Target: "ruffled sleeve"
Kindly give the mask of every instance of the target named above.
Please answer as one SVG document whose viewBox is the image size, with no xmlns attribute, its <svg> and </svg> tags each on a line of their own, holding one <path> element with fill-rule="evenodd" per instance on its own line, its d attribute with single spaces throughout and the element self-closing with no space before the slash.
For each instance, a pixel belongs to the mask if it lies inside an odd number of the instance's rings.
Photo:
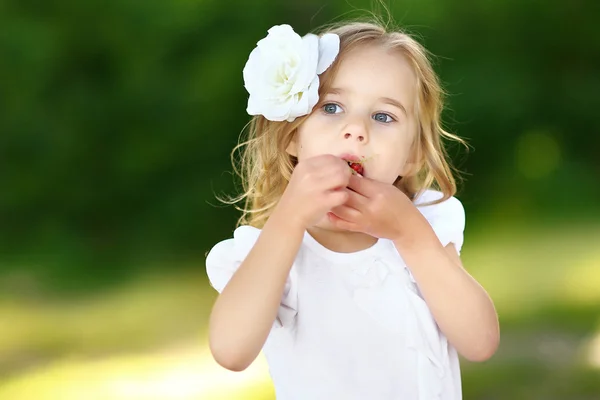
<svg viewBox="0 0 600 400">
<path fill-rule="evenodd" d="M 253 247 L 260 234 L 261 230 L 250 226 L 241 226 L 235 230 L 232 238 L 224 240 L 216 244 L 209 252 L 206 259 L 206 267 L 207 273 L 211 286 L 220 293 L 221 293 L 229 281 Z M 296 270 L 293 265 L 285 285 L 276 321 L 274 322 L 274 326 L 279 327 L 293 325 L 297 311 L 297 275 Z"/>
<path fill-rule="evenodd" d="M 440 241 L 444 247 L 451 243 L 453 243 L 458 253 L 460 254 L 464 239 L 465 219 L 465 212 L 462 204 L 457 198 L 452 197 L 438 204 L 423 206 L 419 204 L 437 200 L 442 197 L 442 193 L 437 191 L 429 190 L 423 193 L 415 202 L 418 208 L 428 221 L 432 227 Z"/>
</svg>

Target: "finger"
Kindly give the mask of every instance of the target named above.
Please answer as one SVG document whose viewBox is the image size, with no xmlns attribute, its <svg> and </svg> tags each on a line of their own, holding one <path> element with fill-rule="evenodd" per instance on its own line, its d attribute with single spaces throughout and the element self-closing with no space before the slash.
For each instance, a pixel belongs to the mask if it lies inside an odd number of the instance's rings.
<svg viewBox="0 0 600 400">
<path fill-rule="evenodd" d="M 330 154 L 322 154 L 324 155 L 315 156 L 300 162 L 299 165 L 302 164 L 308 173 L 319 180 L 329 177 L 336 171 L 342 171 L 344 167 L 348 169 L 344 161 Z"/>
<path fill-rule="evenodd" d="M 352 222 L 350 222 L 341 218 L 332 212 L 327 212 L 327 216 L 331 224 L 336 227 L 340 229 L 357 232 L 360 231 L 358 225 Z"/>
<path fill-rule="evenodd" d="M 369 201 L 367 197 L 366 197 L 362 194 L 350 189 L 347 189 L 348 193 L 349 193 L 347 201 L 344 203 L 347 205 L 358 210 L 362 210 L 368 202 Z"/>
<path fill-rule="evenodd" d="M 318 166 L 320 170 L 329 169 L 334 166 L 337 168 L 344 167 L 347 169 L 349 169 L 346 162 L 334 155 L 330 154 L 323 154 L 323 155 L 315 157 L 315 166 Z"/>
<path fill-rule="evenodd" d="M 358 193 L 363 195 L 363 196 L 368 198 L 370 193 L 373 191 L 375 182 L 370 179 L 352 174 L 349 180 L 348 187 L 349 188 Z"/>
<path fill-rule="evenodd" d="M 312 184 L 316 191 L 335 192 L 343 192 L 347 194 L 351 191 L 347 189 L 347 177 L 344 177 L 342 172 L 338 171 L 329 172 L 329 173 L 318 171 L 319 176 L 314 179 Z"/>
<path fill-rule="evenodd" d="M 356 209 L 345 205 L 341 205 L 331 209 L 331 212 L 335 214 L 338 217 L 347 221 L 357 222 L 362 218 L 362 213 Z"/>
<path fill-rule="evenodd" d="M 341 187 L 346 188 L 348 184 L 350 177 L 352 174 L 350 169 L 346 165 L 342 163 L 341 167 L 338 166 L 334 167 L 331 166 L 322 168 L 319 171 L 319 179 L 323 182 L 328 185 L 332 185 L 336 187 Z"/>
<path fill-rule="evenodd" d="M 332 207 L 336 207 L 347 202 L 349 196 L 350 190 L 340 189 L 338 190 L 331 190 L 328 194 L 328 199 L 329 205 L 330 203 Z"/>
</svg>

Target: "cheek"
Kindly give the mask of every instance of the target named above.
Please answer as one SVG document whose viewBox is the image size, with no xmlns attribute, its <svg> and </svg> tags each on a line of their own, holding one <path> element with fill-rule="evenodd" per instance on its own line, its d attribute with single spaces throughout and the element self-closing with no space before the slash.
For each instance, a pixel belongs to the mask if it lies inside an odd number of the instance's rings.
<svg viewBox="0 0 600 400">
<path fill-rule="evenodd" d="M 384 164 L 382 167 L 384 168 L 386 175 L 390 175 L 390 177 L 394 178 L 400 174 L 406 164 L 407 159 L 404 154 L 397 153 L 392 155 L 386 159 Z"/>
<path fill-rule="evenodd" d="M 378 136 L 379 140 L 373 140 L 373 144 L 378 148 L 377 150 L 386 154 L 386 159 L 392 158 L 396 160 L 405 158 L 411 147 L 411 138 L 403 131 L 394 131 L 392 132 L 385 132 L 380 136 Z"/>
<path fill-rule="evenodd" d="M 326 133 L 329 131 L 319 116 L 311 116 L 298 128 L 297 137 L 297 142 L 299 155 L 305 158 L 322 153 L 323 149 L 324 148 L 328 147 L 327 142 L 327 137 Z"/>
<path fill-rule="evenodd" d="M 409 159 L 410 148 L 411 142 L 403 139 L 401 140 L 391 140 L 385 143 L 385 146 L 379 147 L 379 160 L 375 163 L 376 167 L 376 174 L 381 176 L 385 181 L 393 183 L 397 177 L 402 174 Z"/>
</svg>

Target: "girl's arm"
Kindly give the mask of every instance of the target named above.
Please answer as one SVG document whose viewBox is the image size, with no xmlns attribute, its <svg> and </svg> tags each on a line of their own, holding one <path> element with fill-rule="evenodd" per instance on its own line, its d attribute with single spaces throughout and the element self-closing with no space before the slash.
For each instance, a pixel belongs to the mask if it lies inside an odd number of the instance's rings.
<svg viewBox="0 0 600 400">
<path fill-rule="evenodd" d="M 209 322 L 209 341 L 212 354 L 216 361 L 227 369 L 238 371 L 247 368 L 257 356 L 265 343 L 278 311 L 287 279 L 301 244 L 307 226 L 311 226 L 321 219 L 327 211 L 345 202 L 349 195 L 346 186 L 351 175 L 347 163 L 336 156 L 326 154 L 303 160 L 297 164 L 285 192 L 272 213 L 253 247 L 223 290 L 214 305 Z"/>
<path fill-rule="evenodd" d="M 363 177 L 351 176 L 348 187 L 353 190 L 346 205 L 334 208 L 330 221 L 339 228 L 359 232 L 363 232 L 375 237 L 386 238 L 392 240 L 417 282 L 420 290 L 439 327 L 456 349 L 466 358 L 472 361 L 482 361 L 488 359 L 497 349 L 499 342 L 499 323 L 492 301 L 485 291 L 464 269 L 455 247 L 451 245 L 444 248 L 432 226 L 408 197 L 394 186 Z"/>
<path fill-rule="evenodd" d="M 420 290 L 440 329 L 461 355 L 471 361 L 485 361 L 494 354 L 499 344 L 499 324 L 497 315 L 492 301 L 486 292 L 478 283 L 463 267 L 456 249 L 452 243 L 444 248 L 427 222 L 422 219 L 422 223 L 416 224 L 410 234 L 393 241 L 402 256 L 418 284 Z"/>
<path fill-rule="evenodd" d="M 209 345 L 214 358 L 220 365 L 230 370 L 239 371 L 246 369 L 255 359 L 263 347 L 278 312 L 286 281 L 302 241 L 304 230 L 299 224 L 294 225 L 292 221 L 276 209 L 265 225 L 254 246 L 221 293 L 213 307 L 209 323 Z"/>
</svg>

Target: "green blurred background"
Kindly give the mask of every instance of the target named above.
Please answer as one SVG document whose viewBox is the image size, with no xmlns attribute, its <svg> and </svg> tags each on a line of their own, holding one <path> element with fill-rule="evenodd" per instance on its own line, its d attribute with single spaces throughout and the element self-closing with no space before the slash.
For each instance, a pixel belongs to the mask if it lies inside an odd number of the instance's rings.
<svg viewBox="0 0 600 400">
<path fill-rule="evenodd" d="M 229 154 L 248 118 L 241 71 L 250 51 L 271 25 L 289 23 L 301 34 L 336 19 L 362 15 L 357 9 L 370 8 L 371 1 L 179 0 L 99 0 L 76 1 L 0 0 L 0 393 L 0 400 L 93 399 L 274 399 L 263 359 L 242 374 L 223 371 L 210 358 L 206 344 L 206 323 L 215 294 L 207 283 L 203 258 L 213 244 L 231 236 L 238 213 L 215 200 L 215 194 L 234 191 Z M 396 21 L 416 35 L 437 57 L 434 64 L 450 94 L 444 119 L 448 129 L 467 139 L 474 150 L 468 153 L 452 146 L 453 163 L 466 174 L 458 195 L 467 210 L 466 242 L 462 252 L 465 265 L 493 296 L 501 319 L 502 343 L 494 359 L 476 365 L 463 361 L 465 399 L 600 399 L 600 162 L 597 156 L 600 145 L 600 33 L 598 0 L 412 1 L 395 1 L 390 6 Z"/>
</svg>

